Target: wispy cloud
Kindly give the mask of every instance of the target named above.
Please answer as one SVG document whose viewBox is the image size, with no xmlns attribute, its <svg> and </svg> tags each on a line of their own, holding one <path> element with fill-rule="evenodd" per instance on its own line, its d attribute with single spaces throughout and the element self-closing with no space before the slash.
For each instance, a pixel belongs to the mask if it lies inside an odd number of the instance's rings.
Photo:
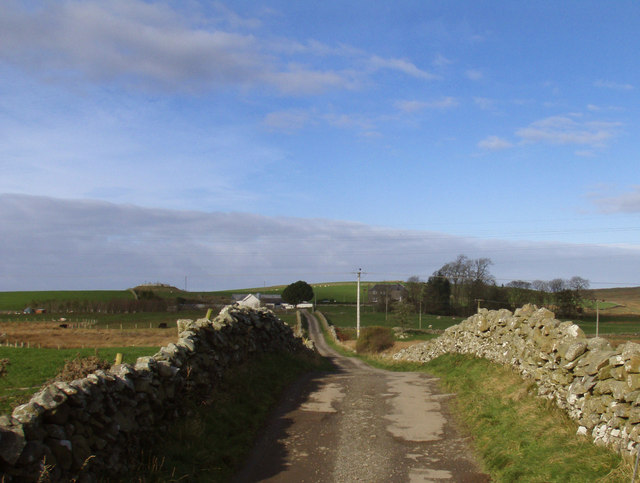
<svg viewBox="0 0 640 483">
<path fill-rule="evenodd" d="M 476 81 L 480 80 L 484 78 L 484 75 L 482 71 L 478 69 L 470 69 L 466 71 L 465 70 L 465 75 L 468 79 Z"/>
<path fill-rule="evenodd" d="M 617 122 L 583 121 L 579 121 L 567 116 L 552 116 L 532 123 L 527 127 L 517 130 L 516 135 L 526 142 L 539 143 L 585 145 L 595 147 L 604 147 L 609 140 L 616 136 L 621 124 Z"/>
<path fill-rule="evenodd" d="M 482 97 L 476 97 L 474 98 L 474 102 L 480 109 L 487 110 L 491 110 L 495 108 L 496 103 L 497 102 L 493 99 Z"/>
<path fill-rule="evenodd" d="M 64 2 L 57 3 L 49 2 L 38 8 L 24 9 L 11 2 L 4 2 L 0 8 L 0 28 L 3 32 L 3 40 L 0 44 L 0 56 L 40 72 L 44 68 L 65 78 L 71 73 L 92 81 L 113 82 L 140 87 L 198 89 L 231 83 L 250 83 L 255 75 L 269 70 L 268 61 L 260 51 L 259 42 L 251 35 L 218 30 L 211 30 L 189 25 L 188 20 L 164 4 L 148 4 L 140 1 L 88 2 Z"/>
<path fill-rule="evenodd" d="M 433 61 L 433 65 L 437 67 L 441 67 L 449 65 L 454 63 L 455 62 L 451 60 L 443 55 L 439 53 L 438 53 Z"/>
<path fill-rule="evenodd" d="M 607 88 L 610 89 L 627 91 L 635 89 L 633 85 L 628 83 L 624 83 L 607 80 L 598 80 L 593 84 L 597 87 Z"/>
<path fill-rule="evenodd" d="M 329 89 L 351 89 L 357 87 L 357 81 L 351 76 L 349 72 L 321 71 L 307 68 L 299 65 L 293 64 L 286 71 L 269 72 L 262 75 L 263 79 L 275 86 L 283 93 L 295 95 L 314 94 L 318 94 L 324 92 Z"/>
<path fill-rule="evenodd" d="M 497 136 L 489 136 L 483 140 L 478 143 L 478 148 L 494 151 L 502 150 L 507 149 L 513 146 L 510 142 L 504 139 Z"/>
<path fill-rule="evenodd" d="M 439 99 L 429 101 L 409 100 L 400 100 L 395 102 L 394 106 L 401 111 L 409 113 L 417 112 L 428 109 L 448 109 L 456 107 L 459 105 L 459 101 L 453 97 L 444 97 Z"/>
<path fill-rule="evenodd" d="M 263 125 L 270 130 L 288 133 L 292 133 L 308 126 L 315 126 L 322 125 L 329 126 L 341 129 L 354 129 L 369 136 L 376 131 L 376 119 L 367 117 L 362 115 L 342 113 L 335 112 L 321 113 L 314 109 L 290 109 L 270 113 L 263 119 Z"/>
<path fill-rule="evenodd" d="M 268 129 L 287 132 L 291 133 L 305 127 L 311 119 L 309 111 L 298 109 L 273 112 L 268 114 L 263 121 L 263 123 Z"/>
<path fill-rule="evenodd" d="M 303 43 L 289 39 L 263 38 L 259 36 L 260 19 L 242 17 L 224 5 L 216 3 L 213 7 L 214 17 L 203 20 L 164 3 L 149 3 L 138 0 L 102 2 L 94 1 L 78 2 L 64 0 L 60 2 L 47 2 L 38 7 L 28 8 L 12 1 L 0 3 L 0 59 L 29 70 L 37 75 L 66 82 L 73 79 L 140 90 L 165 90 L 194 93 L 233 86 L 241 88 L 267 86 L 287 95 L 319 94 L 329 90 L 356 89 L 369 74 L 385 69 L 397 71 L 411 77 L 429 80 L 436 78 L 434 74 L 419 68 L 408 59 L 384 58 L 341 44 L 333 47 L 311 39 Z M 305 55 L 330 56 L 337 60 L 347 61 L 348 68 L 319 68 L 299 63 L 298 58 Z"/>
<path fill-rule="evenodd" d="M 591 195 L 592 200 L 600 210 L 605 213 L 640 213 L 640 184 L 632 187 L 630 192 L 623 193 L 613 196 L 605 196 L 598 194 Z"/>
<path fill-rule="evenodd" d="M 432 80 L 440 78 L 434 74 L 419 68 L 413 63 L 406 59 L 392 58 L 384 58 L 374 55 L 369 60 L 369 64 L 374 70 L 385 69 L 393 70 L 402 72 L 407 75 L 426 80 Z"/>
</svg>

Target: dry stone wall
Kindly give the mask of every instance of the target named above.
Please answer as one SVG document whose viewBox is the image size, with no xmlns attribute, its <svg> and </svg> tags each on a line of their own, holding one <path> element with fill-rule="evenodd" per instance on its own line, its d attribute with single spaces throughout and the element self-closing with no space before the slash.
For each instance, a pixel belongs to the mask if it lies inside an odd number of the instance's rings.
<svg viewBox="0 0 640 483">
<path fill-rule="evenodd" d="M 609 446 L 623 453 L 635 453 L 640 441 L 640 344 L 629 342 L 614 349 L 604 338 L 587 338 L 581 329 L 571 322 L 559 322 L 552 311 L 527 304 L 513 313 L 507 310 L 491 311 L 482 308 L 479 313 L 448 329 L 437 339 L 404 349 L 394 355 L 393 359 L 426 362 L 446 353 L 465 353 L 513 367 L 526 378 L 535 380 L 540 395 L 553 401 L 579 423 L 578 433 L 591 436 L 596 443 Z"/>
<path fill-rule="evenodd" d="M 5 482 L 16 481 L 96 481 L 96 475 L 125 475 L 131 470 L 141 444 L 177 417 L 182 416 L 185 398 L 192 394 L 202 395 L 210 392 L 228 368 L 264 352 L 283 351 L 294 352 L 307 350 L 300 339 L 295 337 L 292 330 L 269 310 L 242 308 L 236 305 L 225 307 L 213 321 L 207 319 L 178 321 L 178 340 L 152 356 L 138 358 L 134 365 L 120 364 L 107 371 L 97 371 L 85 378 L 69 382 L 55 382 L 44 387 L 26 404 L 16 407 L 11 416 L 0 417 L 0 474 Z"/>
</svg>

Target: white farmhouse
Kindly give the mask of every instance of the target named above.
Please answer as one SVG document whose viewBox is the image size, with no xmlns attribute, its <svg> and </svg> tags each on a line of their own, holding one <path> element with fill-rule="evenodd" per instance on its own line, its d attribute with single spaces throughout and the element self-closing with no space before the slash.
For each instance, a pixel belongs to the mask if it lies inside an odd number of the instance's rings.
<svg viewBox="0 0 640 483">
<path fill-rule="evenodd" d="M 233 295 L 233 299 L 235 303 L 239 304 L 239 305 L 255 309 L 260 307 L 261 303 L 259 298 L 252 294 L 236 294 L 238 295 Z"/>
</svg>

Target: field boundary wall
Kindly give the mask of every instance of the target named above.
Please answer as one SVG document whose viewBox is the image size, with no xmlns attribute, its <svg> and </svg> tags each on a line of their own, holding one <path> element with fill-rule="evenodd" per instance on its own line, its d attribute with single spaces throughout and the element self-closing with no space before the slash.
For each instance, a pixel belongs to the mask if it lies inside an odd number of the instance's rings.
<svg viewBox="0 0 640 483">
<path fill-rule="evenodd" d="M 401 350 L 392 357 L 397 360 L 404 360 L 424 363 L 446 353 L 464 353 L 512 367 L 527 379 L 535 381 L 539 395 L 553 401 L 578 423 L 578 434 L 590 435 L 596 444 L 608 446 L 622 453 L 636 453 L 640 439 L 640 344 L 628 342 L 614 349 L 604 338 L 588 338 L 576 324 L 556 320 L 554 312 L 527 304 L 513 313 L 505 309 L 496 311 L 481 310 L 461 323 L 445 330 L 444 334 L 436 339 Z"/>
<path fill-rule="evenodd" d="M 206 396 L 230 368 L 266 352 L 296 352 L 308 350 L 300 339 L 294 336 L 292 329 L 267 309 L 250 309 L 235 305 L 225 307 L 215 319 L 178 320 L 178 340 L 160 349 L 155 355 L 138 358 L 135 364 L 121 364 L 71 382 L 56 382 L 46 385 L 25 404 L 15 408 L 11 416 L 0 416 L 0 471 L 6 481 L 97 481 L 97 477 L 127 475 L 138 463 L 140 446 L 151 439 L 152 435 L 167 428 L 169 423 L 184 415 L 184 401 L 192 395 Z"/>
</svg>

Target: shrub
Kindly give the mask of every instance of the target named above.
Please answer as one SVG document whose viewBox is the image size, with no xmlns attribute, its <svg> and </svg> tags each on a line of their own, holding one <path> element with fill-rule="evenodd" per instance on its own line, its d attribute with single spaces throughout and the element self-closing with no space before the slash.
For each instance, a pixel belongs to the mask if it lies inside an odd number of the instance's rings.
<svg viewBox="0 0 640 483">
<path fill-rule="evenodd" d="M 3 359 L 0 359 L 0 377 L 1 377 L 6 373 L 6 369 L 9 364 L 10 364 L 10 360 L 7 358 Z"/>
<path fill-rule="evenodd" d="M 378 353 L 383 351 L 388 348 L 392 347 L 394 343 L 394 338 L 392 329 L 385 327 L 368 327 L 362 329 L 360 336 L 356 343 L 356 351 L 359 353 Z"/>
<path fill-rule="evenodd" d="M 351 328 L 343 328 L 335 327 L 336 335 L 338 339 L 338 341 L 343 342 L 355 339 L 355 329 Z"/>
<path fill-rule="evenodd" d="M 78 356 L 74 359 L 67 361 L 61 371 L 53 380 L 70 382 L 76 379 L 83 378 L 99 369 L 106 370 L 112 367 L 110 363 L 95 356 L 83 357 Z"/>
</svg>

